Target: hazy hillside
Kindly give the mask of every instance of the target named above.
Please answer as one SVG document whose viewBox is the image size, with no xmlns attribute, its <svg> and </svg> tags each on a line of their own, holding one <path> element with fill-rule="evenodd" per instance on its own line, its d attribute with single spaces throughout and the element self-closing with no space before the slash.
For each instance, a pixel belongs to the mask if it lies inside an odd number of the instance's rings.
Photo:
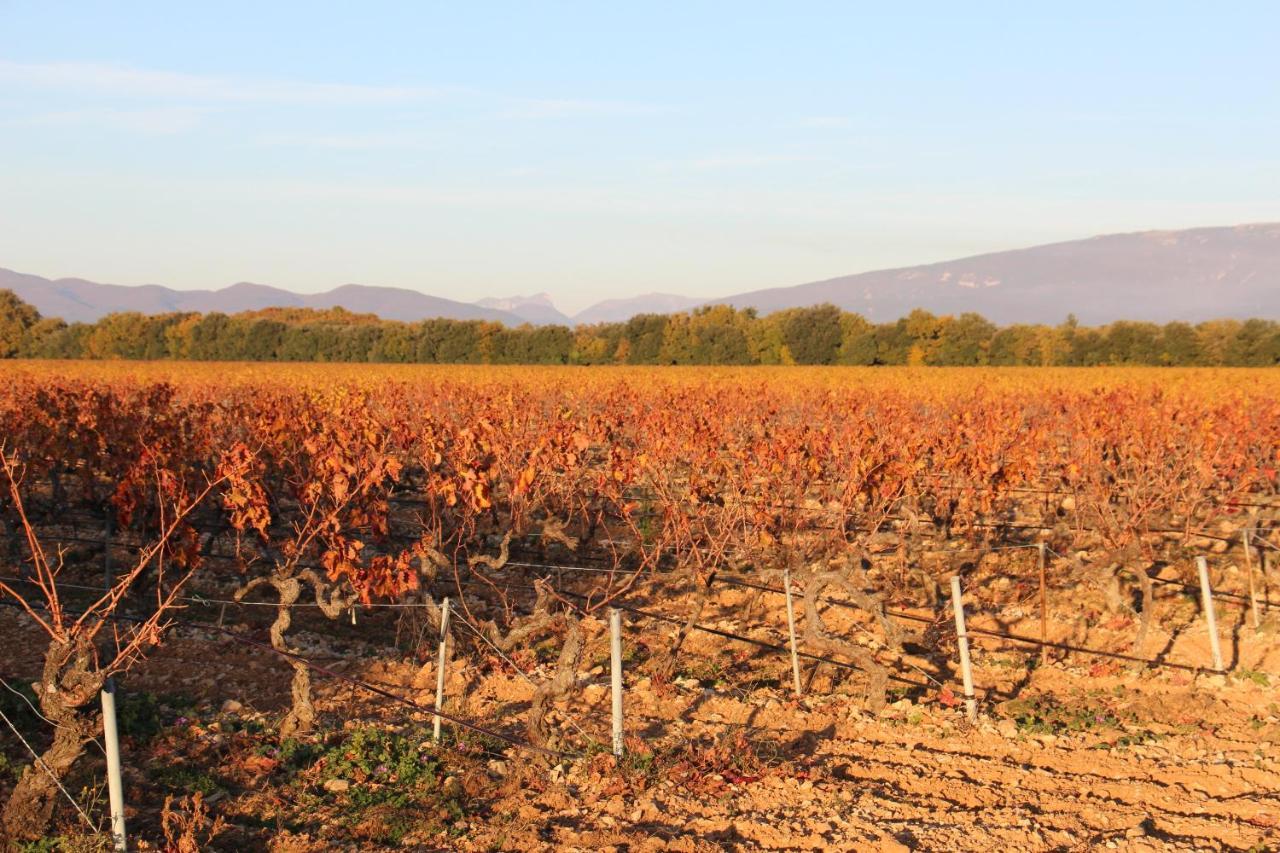
<svg viewBox="0 0 1280 853">
<path fill-rule="evenodd" d="M 1251 225 L 1111 235 L 983 255 L 940 263 L 851 275 L 802 285 L 761 290 L 718 299 L 712 303 L 757 308 L 764 312 L 829 302 L 877 321 L 893 320 L 919 307 L 938 314 L 974 311 L 999 324 L 1023 322 L 1058 323 L 1072 312 L 1084 324 L 1100 324 L 1120 319 L 1166 321 L 1280 316 L 1280 224 Z"/>
<path fill-rule="evenodd" d="M 516 296 L 504 298 L 486 298 L 478 300 L 475 304 L 481 307 L 503 311 L 516 316 L 534 325 L 572 325 L 573 321 L 555 307 L 549 294 L 542 293 L 531 296 Z"/>
<path fill-rule="evenodd" d="M 177 290 L 157 285 L 127 286 L 97 283 L 81 279 L 52 280 L 0 268 L 0 288 L 10 289 L 45 315 L 60 317 L 70 322 L 91 322 L 113 312 L 130 311 L 152 314 L 185 311 L 233 313 L 270 307 L 295 307 L 326 308 L 341 306 L 355 312 L 377 314 L 385 319 L 409 321 L 438 317 L 454 319 L 485 319 L 516 326 L 523 320 L 512 313 L 428 295 L 409 289 L 358 285 L 345 285 L 320 294 L 299 294 L 266 285 L 241 283 L 217 290 Z"/>
<path fill-rule="evenodd" d="M 586 324 L 625 321 L 638 314 L 665 314 L 684 311 L 703 303 L 703 299 L 664 293 L 649 293 L 633 297 L 604 300 L 574 315 L 573 322 L 577 324 Z"/>
<path fill-rule="evenodd" d="M 604 300 L 569 318 L 556 308 L 547 294 L 483 299 L 474 304 L 432 296 L 410 289 L 350 284 L 319 294 L 299 294 L 265 285 L 242 283 L 218 290 L 177 290 L 157 285 L 121 286 L 76 279 L 55 280 L 0 269 L 0 288 L 10 288 L 45 315 L 90 322 L 115 311 L 135 311 L 151 314 L 181 311 L 232 313 L 274 306 L 324 308 L 339 306 L 393 320 L 412 321 L 435 317 L 495 320 L 507 325 L 586 324 L 624 321 L 637 314 L 682 312 L 701 304 L 731 304 L 767 312 L 828 302 L 877 322 L 891 321 L 919 307 L 937 314 L 979 313 L 995 323 L 1059 323 L 1071 312 L 1086 326 L 1122 319 L 1158 321 L 1280 317 L 1280 223 L 1101 236 L 906 268 L 868 272 L 800 285 L 759 290 L 711 301 L 661 292 Z"/>
</svg>

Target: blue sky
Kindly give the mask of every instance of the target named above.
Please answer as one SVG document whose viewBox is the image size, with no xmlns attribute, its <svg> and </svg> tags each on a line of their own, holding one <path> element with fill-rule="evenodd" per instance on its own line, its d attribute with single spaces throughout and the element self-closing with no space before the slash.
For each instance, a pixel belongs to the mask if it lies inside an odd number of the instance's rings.
<svg viewBox="0 0 1280 853">
<path fill-rule="evenodd" d="M 403 286 L 460 299 L 547 291 L 568 311 L 608 297 L 656 291 L 712 296 L 1106 232 L 1280 220 L 1280 8 L 1273 3 L 1204 3 L 945 4 L 771 3 L 366 3 L 33 3 L 0 1 L 0 266 L 43 275 L 214 288 L 245 279 L 313 292 L 350 282 Z"/>
</svg>

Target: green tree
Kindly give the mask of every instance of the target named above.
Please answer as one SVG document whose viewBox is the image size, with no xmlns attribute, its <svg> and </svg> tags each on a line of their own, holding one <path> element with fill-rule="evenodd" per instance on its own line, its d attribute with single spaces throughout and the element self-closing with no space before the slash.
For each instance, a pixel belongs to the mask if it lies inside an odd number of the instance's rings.
<svg viewBox="0 0 1280 853">
<path fill-rule="evenodd" d="M 1183 322 L 1172 322 L 1165 325 L 1161 331 L 1160 340 L 1160 364 L 1174 366 L 1186 366 L 1199 364 L 1202 358 L 1200 349 L 1199 339 L 1194 328 L 1190 324 Z"/>
<path fill-rule="evenodd" d="M 784 340 L 791 355 L 797 364 L 827 365 L 836 363 L 843 339 L 843 332 L 840 310 L 833 305 L 824 304 L 808 308 L 794 309 L 788 312 L 783 324 Z"/>
<path fill-rule="evenodd" d="M 43 318 L 26 330 L 18 355 L 28 358 L 59 358 L 72 357 L 63 353 L 67 338 L 68 325 L 59 318 Z"/>
<path fill-rule="evenodd" d="M 988 364 L 992 340 L 997 331 L 994 325 L 978 314 L 967 312 L 943 324 L 934 350 L 928 363 L 945 366 L 971 366 Z"/>
<path fill-rule="evenodd" d="M 642 314 L 631 317 L 625 324 L 623 334 L 628 343 L 626 363 L 635 364 L 657 364 L 661 353 L 665 330 L 669 319 L 666 315 L 654 314 Z"/>
<path fill-rule="evenodd" d="M 1235 366 L 1273 366 L 1280 362 L 1280 324 L 1260 319 L 1250 319 L 1240 325 L 1233 340 L 1226 346 L 1225 363 Z"/>
<path fill-rule="evenodd" d="M 11 358 L 17 355 L 22 348 L 26 334 L 41 320 L 41 316 L 35 308 L 21 299 L 12 290 L 4 289 L 0 291 L 0 358 Z"/>
</svg>

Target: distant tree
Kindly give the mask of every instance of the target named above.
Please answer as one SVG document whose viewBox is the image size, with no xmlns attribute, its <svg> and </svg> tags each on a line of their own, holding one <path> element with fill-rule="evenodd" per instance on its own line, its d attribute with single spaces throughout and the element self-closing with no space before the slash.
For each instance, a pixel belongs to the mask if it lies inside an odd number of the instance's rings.
<svg viewBox="0 0 1280 853">
<path fill-rule="evenodd" d="M 1160 340 L 1160 363 L 1169 366 L 1186 366 L 1199 364 L 1202 359 L 1199 340 L 1195 330 L 1190 324 L 1183 322 L 1172 322 L 1165 325 L 1161 331 Z"/>
<path fill-rule="evenodd" d="M 440 340 L 437 360 L 441 363 L 480 363 L 482 359 L 480 344 L 483 324 L 478 321 L 444 321 L 443 334 Z"/>
<path fill-rule="evenodd" d="M 835 363 L 845 365 L 869 365 L 874 363 L 875 346 L 874 337 L 875 326 L 859 314 L 844 312 L 840 314 L 840 343 L 837 350 Z"/>
<path fill-rule="evenodd" d="M 1154 324 L 1123 321 L 1118 321 L 1104 328 L 1101 333 L 1099 362 L 1103 364 L 1158 364 L 1160 328 Z"/>
<path fill-rule="evenodd" d="M 41 320 L 41 316 L 35 308 L 18 297 L 12 290 L 0 289 L 0 358 L 11 358 L 17 355 L 22 347 L 27 332 Z"/>
<path fill-rule="evenodd" d="M 934 351 L 928 363 L 943 366 L 971 366 L 988 364 L 992 340 L 997 330 L 993 324 L 976 313 L 963 313 L 958 317 L 942 324 Z"/>
<path fill-rule="evenodd" d="M 580 327 L 574 331 L 570 359 L 570 363 L 581 365 L 590 365 L 607 363 L 611 360 L 616 348 L 612 351 L 606 349 L 608 339 L 600 331 L 602 326 L 596 325 Z"/>
<path fill-rule="evenodd" d="M 783 332 L 786 345 L 797 364 L 827 365 L 836 363 L 843 338 L 840 310 L 833 305 L 825 304 L 816 307 L 790 310 L 784 321 Z"/>
<path fill-rule="evenodd" d="M 192 359 L 208 361 L 227 360 L 232 357 L 229 352 L 234 345 L 231 339 L 233 334 L 233 322 L 229 316 L 220 312 L 212 312 L 204 315 L 190 327 L 190 344 L 187 356 Z"/>
<path fill-rule="evenodd" d="M 568 327 L 560 325 L 534 327 L 530 333 L 530 363 L 552 365 L 569 363 L 573 342 L 573 333 Z"/>
<path fill-rule="evenodd" d="M 1250 319 L 1239 326 L 1234 338 L 1227 346 L 1225 359 L 1228 364 L 1240 366 L 1273 366 L 1280 362 L 1280 324 L 1260 319 Z"/>
<path fill-rule="evenodd" d="M 1198 324 L 1196 328 L 1202 365 L 1230 365 L 1230 359 L 1235 341 L 1242 325 L 1239 320 L 1215 320 Z"/>
<path fill-rule="evenodd" d="M 244 324 L 241 349 L 236 357 L 251 361 L 269 361 L 279 359 L 279 352 L 285 333 L 288 328 L 287 324 L 281 321 L 269 319 L 253 319 L 237 316 L 236 321 Z"/>
<path fill-rule="evenodd" d="M 662 347 L 664 334 L 668 321 L 668 316 L 657 314 L 641 314 L 633 317 L 625 323 L 623 334 L 627 342 L 626 361 L 631 364 L 657 364 Z"/>
<path fill-rule="evenodd" d="M 1067 333 L 1067 346 L 1064 363 L 1071 366 L 1089 366 L 1103 364 L 1107 356 L 1104 338 L 1100 332 L 1094 329 L 1070 327 Z"/>
<path fill-rule="evenodd" d="M 992 335 L 988 355 L 988 363 L 997 366 L 1013 366 L 1039 363 L 1040 349 L 1038 327 L 1024 324 L 1016 324 L 998 330 Z"/>
<path fill-rule="evenodd" d="M 126 312 L 107 315 L 96 322 L 84 342 L 85 348 L 84 357 L 97 359 L 140 359 L 145 357 L 147 327 L 150 322 L 148 317 L 138 312 Z"/>
<path fill-rule="evenodd" d="M 907 363 L 909 351 L 913 345 L 913 340 L 905 317 L 893 323 L 875 325 L 872 337 L 872 352 L 870 365 L 901 365 Z"/>
<path fill-rule="evenodd" d="M 696 342 L 692 325 L 691 315 L 687 313 L 677 313 L 670 316 L 664 329 L 663 340 L 659 355 L 659 364 L 695 364 L 695 348 Z"/>
<path fill-rule="evenodd" d="M 18 355 L 28 358 L 62 358 L 73 357 L 65 353 L 68 325 L 60 318 L 43 318 L 26 330 Z"/>
<path fill-rule="evenodd" d="M 369 361 L 388 363 L 409 363 L 415 360 L 415 328 L 409 324 L 398 322 L 386 322 L 379 326 L 380 335 L 369 353 Z"/>
<path fill-rule="evenodd" d="M 696 309 L 689 317 L 689 327 L 691 350 L 689 364 L 712 364 L 741 365 L 750 363 L 750 354 L 745 326 L 752 321 L 752 316 L 728 306 L 706 306 Z"/>
<path fill-rule="evenodd" d="M 756 316 L 752 310 L 743 329 L 746 335 L 750 363 L 770 365 L 789 364 L 795 363 L 786 346 L 783 327 L 785 322 L 784 312 L 778 312 L 762 317 Z"/>
</svg>

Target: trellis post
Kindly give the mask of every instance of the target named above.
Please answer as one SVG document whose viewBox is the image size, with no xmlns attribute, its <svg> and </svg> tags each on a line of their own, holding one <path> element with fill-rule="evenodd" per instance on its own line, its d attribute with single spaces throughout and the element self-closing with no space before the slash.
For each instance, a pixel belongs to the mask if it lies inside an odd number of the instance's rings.
<svg viewBox="0 0 1280 853">
<path fill-rule="evenodd" d="M 612 733 L 612 748 L 614 756 L 621 757 L 623 750 L 623 687 L 621 625 L 621 610 L 613 607 L 609 614 L 609 619 L 611 638 L 610 648 L 611 652 Z"/>
<path fill-rule="evenodd" d="M 1047 659 L 1047 594 L 1046 571 L 1046 543 L 1040 541 L 1038 548 L 1039 590 L 1040 622 L 1040 637 L 1041 643 L 1040 654 L 1041 664 Z"/>
<path fill-rule="evenodd" d="M 116 707 L 116 693 L 113 679 L 107 678 L 101 693 L 101 700 L 103 716 L 104 748 L 106 755 L 110 821 L 110 829 L 114 850 L 122 853 L 127 850 L 127 841 L 120 753 L 118 735 Z"/>
<path fill-rule="evenodd" d="M 952 576 L 951 581 L 952 602 L 953 608 L 966 704 L 967 715 L 970 722 L 977 722 L 977 713 L 969 650 L 962 599 L 961 585 L 959 576 Z"/>
<path fill-rule="evenodd" d="M 441 604 L 440 631 L 440 639 L 438 648 L 437 677 L 435 704 L 435 712 L 433 726 L 433 742 L 438 744 L 441 737 L 441 718 L 439 714 L 443 706 L 446 668 L 447 662 L 447 636 L 450 608 L 449 597 L 444 597 Z"/>
<path fill-rule="evenodd" d="M 789 572 L 789 568 L 784 570 L 784 586 L 787 619 L 788 623 L 789 641 L 794 691 L 797 698 L 802 695 L 801 675 L 798 655 L 793 598 Z"/>
<path fill-rule="evenodd" d="M 1248 589 L 1251 607 L 1252 627 L 1256 630 L 1261 626 L 1261 620 L 1258 596 L 1255 583 L 1251 545 L 1252 528 L 1247 527 L 1242 530 L 1242 541 L 1244 553 L 1245 566 L 1248 582 Z"/>
<path fill-rule="evenodd" d="M 1205 557 L 1201 556 L 1196 558 L 1200 584 L 1203 608 L 1207 625 L 1214 670 L 1220 673 L 1224 671 L 1224 667 L 1216 622 L 1216 615 L 1213 602 L 1211 585 Z"/>
</svg>

